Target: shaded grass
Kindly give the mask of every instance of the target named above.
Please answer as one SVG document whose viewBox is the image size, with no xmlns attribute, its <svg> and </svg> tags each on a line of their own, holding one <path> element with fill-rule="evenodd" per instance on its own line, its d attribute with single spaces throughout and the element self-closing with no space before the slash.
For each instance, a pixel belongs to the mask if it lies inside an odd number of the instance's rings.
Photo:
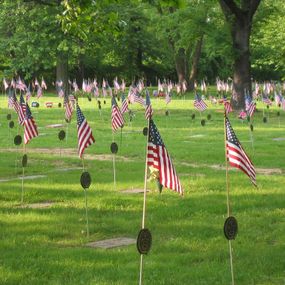
<svg viewBox="0 0 285 285">
<path fill-rule="evenodd" d="M 29 153 L 30 148 L 52 148 L 59 147 L 77 149 L 76 123 L 74 119 L 68 128 L 68 141 L 60 142 L 57 137 L 58 129 L 44 128 L 49 124 L 63 123 L 63 109 L 56 108 L 50 109 L 40 108 L 34 115 L 42 135 L 27 146 L 29 160 L 26 175 L 45 174 L 45 178 L 25 181 L 25 203 L 48 201 L 57 202 L 49 209 L 32 209 L 19 207 L 22 181 L 16 180 L 0 183 L 0 284 L 136 284 L 138 280 L 139 256 L 134 246 L 103 250 L 86 248 L 84 193 L 79 182 L 81 170 L 61 172 L 62 168 L 81 167 L 81 160 L 66 156 Z M 159 194 L 153 182 L 148 183 L 146 226 L 151 230 L 153 237 L 152 249 L 145 259 L 144 284 L 230 284 L 230 276 L 228 246 L 223 234 L 223 225 L 226 215 L 225 171 L 204 166 L 219 165 L 224 166 L 224 146 L 223 117 L 220 106 L 213 106 L 200 117 L 206 119 L 208 113 L 213 117 L 201 128 L 199 114 L 193 110 L 193 101 L 178 99 L 169 104 L 170 117 L 164 115 L 166 108 L 163 100 L 153 100 L 156 124 L 173 160 L 185 191 L 185 198 L 165 189 Z M 285 112 L 281 113 L 281 124 L 279 128 L 279 118 L 275 116 L 277 109 L 271 108 L 267 125 L 262 122 L 262 111 L 257 112 L 254 122 L 254 150 L 251 143 L 248 124 L 237 119 L 236 115 L 231 114 L 230 119 L 238 137 L 258 168 L 280 168 L 283 174 L 257 175 L 258 189 L 253 188 L 245 175 L 238 171 L 229 171 L 232 213 L 239 222 L 239 234 L 233 243 L 236 284 L 285 284 L 285 220 L 284 171 L 284 153 L 285 141 L 273 141 L 272 138 L 285 137 Z M 88 192 L 90 232 L 90 241 L 123 236 L 136 238 L 141 225 L 143 195 L 123 195 L 119 190 L 143 187 L 145 148 L 145 138 L 141 132 L 145 125 L 144 112 L 139 106 L 132 107 L 136 115 L 132 124 L 124 127 L 123 141 L 120 147 L 120 133 L 115 134 L 120 149 L 118 155 L 128 157 L 131 161 L 116 161 L 118 191 L 113 190 L 112 160 L 86 160 L 85 164 L 92 177 L 92 184 Z M 94 100 L 90 103 L 85 99 L 78 100 L 93 131 L 97 143 L 85 151 L 90 154 L 109 154 L 112 137 L 110 122 L 110 99 L 104 107 L 101 118 Z M 15 171 L 16 152 L 0 152 L 0 179 L 21 175 L 22 170 L 19 163 Z M 0 148 L 14 147 L 11 140 L 17 132 L 17 128 L 11 130 L 10 138 L 5 116 L 9 111 L 4 108 L 6 102 L 3 98 L 0 102 Z M 191 119 L 192 113 L 196 113 L 196 120 Z"/>
</svg>

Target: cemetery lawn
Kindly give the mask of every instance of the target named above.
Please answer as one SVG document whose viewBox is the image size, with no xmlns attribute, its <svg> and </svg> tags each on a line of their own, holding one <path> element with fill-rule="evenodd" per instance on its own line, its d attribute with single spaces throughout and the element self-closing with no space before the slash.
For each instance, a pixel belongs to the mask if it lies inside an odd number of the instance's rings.
<svg viewBox="0 0 285 285">
<path fill-rule="evenodd" d="M 136 113 L 131 124 L 128 119 L 129 115 L 125 114 L 126 122 L 121 138 L 120 130 L 114 136 L 120 148 L 116 157 L 116 190 L 113 181 L 113 160 L 110 150 L 112 135 L 110 119 L 110 98 L 103 102 L 101 116 L 95 100 L 79 99 L 79 104 L 93 131 L 96 143 L 86 149 L 84 165 L 92 177 L 92 185 L 87 189 L 90 236 L 86 238 L 85 200 L 80 181 L 82 162 L 77 155 L 77 130 L 75 113 L 68 127 L 64 120 L 64 109 L 57 106 L 62 100 L 51 94 L 40 99 L 40 108 L 30 108 L 38 126 L 40 136 L 32 140 L 26 147 L 28 165 L 25 169 L 25 176 L 37 176 L 24 181 L 24 202 L 21 206 L 22 174 L 21 164 L 23 145 L 16 147 L 13 142 L 16 133 L 23 135 L 23 127 L 18 128 L 16 112 L 7 109 L 7 99 L 1 96 L 0 103 L 0 284 L 85 284 L 116 285 L 138 284 L 140 258 L 135 244 L 111 249 L 98 249 L 86 247 L 87 242 L 119 237 L 136 238 L 141 227 L 143 194 L 123 194 L 122 190 L 143 188 L 146 144 L 142 131 L 146 124 L 143 108 L 138 105 L 129 107 Z M 227 217 L 225 170 L 224 130 L 222 105 L 213 105 L 207 100 L 209 109 L 201 114 L 193 109 L 193 100 L 175 97 L 167 107 L 163 99 L 152 99 L 154 120 L 176 168 L 185 192 L 184 198 L 169 189 L 163 189 L 161 195 L 153 181 L 148 182 L 146 226 L 152 233 L 152 248 L 144 258 L 144 284 L 158 284 L 225 285 L 231 283 L 228 243 L 223 232 L 224 221 Z M 267 111 L 259 101 L 253 124 L 254 129 L 251 135 L 248 122 L 237 119 L 237 114 L 231 113 L 229 118 L 237 136 L 256 167 L 258 188 L 254 187 L 243 172 L 229 168 L 231 213 L 238 221 L 238 235 L 232 243 L 233 247 L 234 271 L 236 284 L 253 285 L 285 284 L 285 112 L 274 106 Z M 28 208 L 29 204 L 49 201 L 54 203 L 48 208 Z M 9 130 L 6 115 L 11 112 L 15 127 Z M 67 140 L 61 141 L 57 138 L 60 129 L 67 131 Z M 54 107 L 48 110 L 43 104 L 48 101 L 54 101 Z M 64 124 L 62 128 L 46 127 L 53 124 Z M 203 128 L 200 123 L 201 119 L 207 120 Z M 263 123 L 263 116 L 267 117 L 268 123 Z M 165 116 L 165 110 L 169 110 L 169 116 Z M 209 113 L 212 119 L 207 119 Z"/>
</svg>

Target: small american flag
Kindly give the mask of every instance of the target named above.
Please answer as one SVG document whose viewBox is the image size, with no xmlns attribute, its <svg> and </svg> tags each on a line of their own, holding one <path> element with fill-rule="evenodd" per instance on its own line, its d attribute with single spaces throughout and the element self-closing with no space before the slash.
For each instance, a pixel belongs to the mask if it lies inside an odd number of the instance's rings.
<svg viewBox="0 0 285 285">
<path fill-rule="evenodd" d="M 31 93 L 30 84 L 29 84 L 26 91 L 26 101 L 29 101 L 32 94 Z"/>
<path fill-rule="evenodd" d="M 267 105 L 272 105 L 272 103 L 268 96 L 267 97 L 266 95 L 262 97 L 262 101 Z"/>
<path fill-rule="evenodd" d="M 173 164 L 156 126 L 151 118 L 149 125 L 149 135 L 148 144 L 147 161 L 148 167 L 152 170 L 158 171 L 159 177 L 159 181 L 162 186 L 166 187 L 175 191 L 182 195 L 183 195 L 183 190 L 179 179 L 177 175 Z"/>
<path fill-rule="evenodd" d="M 77 105 L 76 111 L 77 117 L 77 121 L 78 141 L 78 154 L 81 159 L 85 149 L 86 148 L 96 142 L 93 136 L 92 131 L 80 108 L 78 104 Z"/>
<path fill-rule="evenodd" d="M 38 132 L 37 127 L 32 115 L 29 107 L 27 103 L 26 105 L 26 114 L 24 122 L 24 144 L 26 144 L 33 138 L 38 136 Z"/>
<path fill-rule="evenodd" d="M 69 122 L 71 119 L 73 111 L 73 107 L 66 93 L 64 96 L 64 103 L 65 113 L 65 117 Z"/>
<path fill-rule="evenodd" d="M 225 117 L 226 139 L 226 152 L 227 158 L 230 164 L 230 165 L 243 171 L 250 179 L 252 183 L 256 186 L 256 175 L 254 166 L 249 158 L 243 149 L 239 141 L 236 136 L 232 127 L 227 117 Z"/>
<path fill-rule="evenodd" d="M 146 90 L 146 101 L 145 116 L 146 120 L 152 119 L 151 118 L 153 114 L 153 110 L 151 105 L 150 98 L 148 90 Z"/>
<path fill-rule="evenodd" d="M 19 108 L 19 104 L 16 97 L 14 89 L 9 89 L 8 96 L 8 107 L 10 108 L 14 108 L 14 110 L 18 113 Z"/>
<path fill-rule="evenodd" d="M 20 77 L 19 77 L 16 83 L 16 89 L 18 89 L 22 91 L 25 91 L 27 87 L 26 86 L 24 82 L 22 81 Z"/>
<path fill-rule="evenodd" d="M 5 91 L 8 89 L 9 85 L 4 77 L 3 82 L 3 83 Z"/>
<path fill-rule="evenodd" d="M 195 98 L 194 102 L 194 106 L 197 110 L 201 112 L 206 110 L 207 109 L 207 105 L 202 98 L 198 95 L 196 95 Z"/>
<path fill-rule="evenodd" d="M 20 94 L 20 98 L 19 102 L 20 100 L 18 115 L 18 120 L 20 125 L 24 125 L 24 121 L 26 116 L 26 104 L 25 102 L 22 94 Z"/>
<path fill-rule="evenodd" d="M 113 131 L 115 131 L 120 128 L 122 128 L 124 124 L 124 119 L 120 110 L 117 104 L 115 97 L 112 97 L 112 112 L 111 117 L 112 127 Z"/>
<path fill-rule="evenodd" d="M 45 81 L 43 77 L 41 83 L 41 88 L 47 90 L 47 86 Z"/>
<path fill-rule="evenodd" d="M 38 87 L 37 92 L 37 98 L 38 98 L 42 97 L 43 93 L 42 89 L 39 85 Z"/>
<path fill-rule="evenodd" d="M 230 102 L 226 101 L 224 104 L 224 108 L 226 113 L 227 114 L 233 111 L 232 107 L 231 106 Z"/>
<path fill-rule="evenodd" d="M 250 101 L 252 102 L 248 105 L 247 113 L 249 117 L 252 117 L 256 109 L 256 103 L 254 101 Z"/>
<path fill-rule="evenodd" d="M 129 111 L 128 104 L 128 103 L 124 95 L 122 95 L 122 100 L 121 113 L 123 114 Z"/>
<path fill-rule="evenodd" d="M 169 104 L 171 101 L 170 91 L 169 93 L 167 90 L 165 98 L 166 104 Z"/>
</svg>

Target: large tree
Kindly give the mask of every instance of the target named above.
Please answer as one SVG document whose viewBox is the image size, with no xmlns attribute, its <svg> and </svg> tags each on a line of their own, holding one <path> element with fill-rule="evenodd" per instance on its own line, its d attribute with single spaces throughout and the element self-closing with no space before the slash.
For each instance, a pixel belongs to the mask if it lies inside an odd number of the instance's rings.
<svg viewBox="0 0 285 285">
<path fill-rule="evenodd" d="M 219 1 L 227 22 L 230 26 L 235 59 L 234 60 L 233 87 L 232 104 L 235 109 L 239 109 L 244 108 L 244 98 L 245 90 L 248 90 L 251 94 L 251 73 L 250 50 L 250 38 L 252 27 L 253 17 L 261 1 L 262 0 L 242 0 L 238 1 L 232 0 L 221 0 Z"/>
</svg>

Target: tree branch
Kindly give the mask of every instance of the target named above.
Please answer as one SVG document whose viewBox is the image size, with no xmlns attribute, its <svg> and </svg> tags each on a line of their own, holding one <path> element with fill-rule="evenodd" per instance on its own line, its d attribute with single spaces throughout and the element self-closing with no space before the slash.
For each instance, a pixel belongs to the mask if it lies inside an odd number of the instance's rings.
<svg viewBox="0 0 285 285">
<path fill-rule="evenodd" d="M 238 7 L 234 1 L 235 0 L 221 0 L 219 1 L 223 11 L 226 16 L 226 18 L 230 14 L 234 15 L 235 17 L 239 19 L 242 15 L 242 10 Z"/>
<path fill-rule="evenodd" d="M 251 17 L 253 17 L 253 16 L 255 13 L 261 1 L 262 0 L 251 0 L 250 3 L 250 10 L 249 12 Z"/>
</svg>

